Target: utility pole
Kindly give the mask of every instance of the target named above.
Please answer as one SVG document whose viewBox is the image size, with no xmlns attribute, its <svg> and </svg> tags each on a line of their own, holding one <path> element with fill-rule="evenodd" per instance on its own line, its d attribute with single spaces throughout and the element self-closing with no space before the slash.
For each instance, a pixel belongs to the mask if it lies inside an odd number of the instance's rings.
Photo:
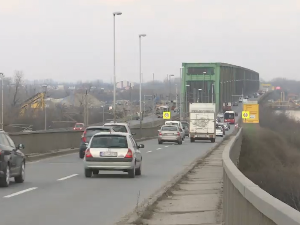
<svg viewBox="0 0 300 225">
<path fill-rule="evenodd" d="M 1 128 L 3 131 L 4 127 L 4 121 L 3 117 L 4 118 L 3 114 L 4 110 L 3 111 L 4 107 L 4 102 L 3 104 L 4 97 L 3 84 L 4 74 L 2 73 L 0 73 L 1 79 L 1 88 L 2 86 L 1 91 L 2 92 L 1 95 L 2 100 L 1 103 Z"/>
<path fill-rule="evenodd" d="M 43 103 L 44 111 L 44 130 L 47 130 L 47 114 L 46 107 L 47 109 L 46 104 L 46 99 L 47 89 L 47 85 L 43 85 L 42 87 L 44 88 L 44 96 L 43 101 L 44 105 Z"/>
</svg>

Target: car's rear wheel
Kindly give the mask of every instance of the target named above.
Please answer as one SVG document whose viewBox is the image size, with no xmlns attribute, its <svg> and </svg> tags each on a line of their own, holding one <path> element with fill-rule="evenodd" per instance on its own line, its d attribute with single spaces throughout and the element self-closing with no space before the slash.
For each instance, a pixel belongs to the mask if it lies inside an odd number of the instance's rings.
<svg viewBox="0 0 300 225">
<path fill-rule="evenodd" d="M 141 161 L 139 168 L 138 167 L 135 171 L 135 174 L 139 176 L 141 175 L 141 173 L 142 167 L 141 169 L 142 165 L 142 163 Z"/>
<path fill-rule="evenodd" d="M 158 141 L 158 144 L 163 144 L 163 142 L 162 141 Z"/>
<path fill-rule="evenodd" d="M 98 175 L 99 174 L 99 170 L 93 170 L 92 173 L 94 175 Z"/>
<path fill-rule="evenodd" d="M 8 164 L 4 169 L 4 176 L 0 178 L 0 186 L 3 187 L 8 187 L 10 183 L 10 169 Z"/>
<path fill-rule="evenodd" d="M 90 169 L 85 169 L 85 177 L 89 177 L 88 178 L 92 177 L 92 170 Z"/>
<path fill-rule="evenodd" d="M 85 153 L 81 151 L 79 152 L 79 156 L 82 160 L 84 157 Z"/>
<path fill-rule="evenodd" d="M 19 176 L 16 176 L 14 179 L 16 183 L 23 183 L 25 179 L 25 163 L 23 162 L 21 167 Z"/>
<path fill-rule="evenodd" d="M 135 166 L 134 164 L 134 168 L 128 170 L 128 177 L 131 178 L 135 178 L 136 172 L 135 174 L 136 171 Z"/>
</svg>

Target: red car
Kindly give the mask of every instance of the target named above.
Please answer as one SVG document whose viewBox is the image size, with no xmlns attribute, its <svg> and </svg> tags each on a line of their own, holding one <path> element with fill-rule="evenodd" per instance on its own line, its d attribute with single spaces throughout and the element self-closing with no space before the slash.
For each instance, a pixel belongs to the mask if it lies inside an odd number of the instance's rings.
<svg viewBox="0 0 300 225">
<path fill-rule="evenodd" d="M 74 130 L 78 131 L 83 130 L 84 130 L 84 123 L 76 123 L 73 129 Z"/>
</svg>

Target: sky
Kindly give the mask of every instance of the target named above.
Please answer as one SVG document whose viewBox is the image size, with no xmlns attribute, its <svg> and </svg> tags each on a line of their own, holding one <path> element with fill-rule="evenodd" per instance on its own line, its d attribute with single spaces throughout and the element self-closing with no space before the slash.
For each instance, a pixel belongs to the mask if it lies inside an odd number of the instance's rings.
<svg viewBox="0 0 300 225">
<path fill-rule="evenodd" d="M 278 77 L 300 80 L 300 76 L 298 67 L 300 60 L 300 0 L 148 0 L 14 0 L 0 0 L 0 71 L 7 76 L 12 76 L 17 69 L 23 71 L 26 79 L 51 79 L 59 81 L 83 81 L 99 79 L 111 83 L 113 79 L 113 12 L 119 11 L 123 14 L 116 17 L 116 71 L 117 81 L 126 80 L 135 82 L 139 81 L 139 34 L 147 34 L 142 40 L 142 70 L 144 81 L 151 81 L 154 73 L 155 80 L 164 80 L 168 74 L 173 74 L 178 77 L 182 62 L 224 62 L 248 68 L 260 73 L 260 77 L 266 80 Z"/>
</svg>

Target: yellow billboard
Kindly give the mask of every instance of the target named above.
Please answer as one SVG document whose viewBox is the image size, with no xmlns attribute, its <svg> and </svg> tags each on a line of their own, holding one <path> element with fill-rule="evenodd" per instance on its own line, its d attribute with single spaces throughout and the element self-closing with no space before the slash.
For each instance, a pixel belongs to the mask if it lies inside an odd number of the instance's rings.
<svg viewBox="0 0 300 225">
<path fill-rule="evenodd" d="M 254 102 L 246 102 L 244 103 L 243 104 L 243 111 L 248 112 L 249 112 L 249 114 L 246 119 L 245 117 L 243 120 L 244 123 L 259 123 L 259 104 L 258 104 Z"/>
<path fill-rule="evenodd" d="M 270 84 L 263 84 L 262 82 L 261 86 L 267 88 L 273 86 Z"/>
</svg>

